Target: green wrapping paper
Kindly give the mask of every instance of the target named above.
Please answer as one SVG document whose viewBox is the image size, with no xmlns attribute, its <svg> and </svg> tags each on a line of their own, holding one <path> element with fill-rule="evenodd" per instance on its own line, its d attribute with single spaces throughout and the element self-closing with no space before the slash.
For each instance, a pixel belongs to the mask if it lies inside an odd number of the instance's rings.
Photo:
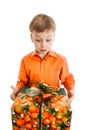
<svg viewBox="0 0 87 130">
<path fill-rule="evenodd" d="M 22 89 L 21 90 L 18 94 L 12 105 L 11 110 L 12 122 L 12 126 L 13 130 L 70 130 L 70 126 L 71 122 L 72 112 L 71 107 L 69 102 L 68 97 L 64 89 L 65 88 L 61 88 L 55 91 L 49 86 L 45 84 L 41 83 L 38 83 L 36 84 L 37 88 L 33 88 L 25 87 Z"/>
</svg>

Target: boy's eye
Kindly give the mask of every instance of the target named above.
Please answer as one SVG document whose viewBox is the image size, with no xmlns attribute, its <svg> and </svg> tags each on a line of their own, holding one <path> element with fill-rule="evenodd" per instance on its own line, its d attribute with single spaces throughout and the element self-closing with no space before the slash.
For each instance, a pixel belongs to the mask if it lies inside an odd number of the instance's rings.
<svg viewBox="0 0 87 130">
<path fill-rule="evenodd" d="M 49 42 L 52 40 L 48 39 L 45 41 Z"/>
<path fill-rule="evenodd" d="M 36 39 L 37 42 L 40 42 L 42 40 Z"/>
<path fill-rule="evenodd" d="M 43 41 L 39 39 L 35 39 L 36 42 L 41 42 Z M 46 42 L 50 42 L 51 40 L 52 39 L 47 39 Z"/>
</svg>

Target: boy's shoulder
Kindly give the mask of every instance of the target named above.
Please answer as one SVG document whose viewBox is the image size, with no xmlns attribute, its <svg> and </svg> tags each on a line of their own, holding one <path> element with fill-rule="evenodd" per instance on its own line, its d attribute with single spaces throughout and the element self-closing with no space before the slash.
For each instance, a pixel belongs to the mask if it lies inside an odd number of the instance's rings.
<svg viewBox="0 0 87 130">
<path fill-rule="evenodd" d="M 33 52 L 31 52 L 27 54 L 22 57 L 22 60 L 28 59 L 32 56 Z"/>
<path fill-rule="evenodd" d="M 51 51 L 51 54 L 55 56 L 57 58 L 64 59 L 67 58 L 63 55 L 57 52 L 53 51 Z"/>
</svg>

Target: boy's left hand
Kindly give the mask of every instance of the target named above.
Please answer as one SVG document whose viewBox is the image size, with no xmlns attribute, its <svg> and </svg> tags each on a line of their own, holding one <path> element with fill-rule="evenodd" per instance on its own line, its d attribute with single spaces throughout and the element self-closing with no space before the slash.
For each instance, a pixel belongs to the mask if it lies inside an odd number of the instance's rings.
<svg viewBox="0 0 87 130">
<path fill-rule="evenodd" d="M 70 104 L 74 98 L 74 89 L 73 89 L 69 91 L 68 92 L 68 97 L 70 101 Z"/>
</svg>

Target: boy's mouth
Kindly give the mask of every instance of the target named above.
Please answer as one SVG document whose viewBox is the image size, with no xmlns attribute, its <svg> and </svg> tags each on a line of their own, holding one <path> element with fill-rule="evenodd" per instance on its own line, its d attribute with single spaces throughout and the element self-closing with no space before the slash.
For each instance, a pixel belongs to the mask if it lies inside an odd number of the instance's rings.
<svg viewBox="0 0 87 130">
<path fill-rule="evenodd" d="M 41 52 L 46 52 L 48 50 L 44 49 L 40 49 Z"/>
</svg>

